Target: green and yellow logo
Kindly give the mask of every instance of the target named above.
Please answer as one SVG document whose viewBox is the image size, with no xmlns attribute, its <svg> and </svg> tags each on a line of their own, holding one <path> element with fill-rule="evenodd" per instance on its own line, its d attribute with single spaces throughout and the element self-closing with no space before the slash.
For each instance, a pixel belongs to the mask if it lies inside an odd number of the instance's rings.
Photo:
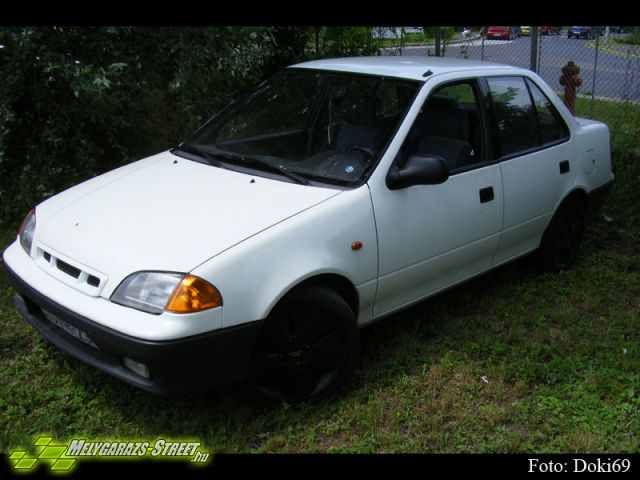
<svg viewBox="0 0 640 480">
<path fill-rule="evenodd" d="M 98 461 L 116 460 L 120 461 L 141 460 L 182 461 L 197 465 L 207 465 L 211 459 L 211 453 L 201 450 L 201 443 L 197 441 L 186 440 L 171 441 L 160 437 L 153 440 L 114 440 L 110 439 L 91 441 L 80 438 L 73 438 L 66 442 L 56 442 L 52 436 L 39 435 L 35 438 L 31 449 L 16 448 L 9 451 L 9 462 L 14 472 L 19 473 L 30 473 L 35 471 L 42 465 L 46 465 L 51 473 L 58 474 L 72 473 L 80 462 L 89 460 Z"/>
<path fill-rule="evenodd" d="M 70 472 L 76 466 L 77 458 L 66 456 L 67 445 L 63 444 L 59 445 L 54 444 L 52 437 L 41 436 L 34 441 L 35 455 L 26 450 L 16 449 L 10 451 L 9 460 L 10 464 L 15 471 L 22 472 L 30 472 L 36 469 L 39 463 L 44 463 L 49 465 L 51 472 L 62 473 Z"/>
</svg>

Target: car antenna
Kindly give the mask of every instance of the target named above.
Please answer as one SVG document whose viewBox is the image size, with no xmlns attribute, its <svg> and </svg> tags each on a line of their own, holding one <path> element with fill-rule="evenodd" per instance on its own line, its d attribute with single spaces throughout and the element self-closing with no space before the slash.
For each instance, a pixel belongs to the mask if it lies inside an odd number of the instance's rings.
<svg viewBox="0 0 640 480">
<path fill-rule="evenodd" d="M 428 70 L 421 76 L 426 77 L 428 77 L 434 73 L 430 70 Z"/>
</svg>

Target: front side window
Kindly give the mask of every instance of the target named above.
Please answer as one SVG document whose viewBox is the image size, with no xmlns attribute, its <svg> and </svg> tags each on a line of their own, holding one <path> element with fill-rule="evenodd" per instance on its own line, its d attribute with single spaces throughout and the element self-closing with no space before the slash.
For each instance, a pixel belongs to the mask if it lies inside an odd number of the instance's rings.
<svg viewBox="0 0 640 480">
<path fill-rule="evenodd" d="M 414 99 L 422 82 L 376 76 L 304 69 L 287 69 L 261 84 L 252 92 L 236 102 L 202 128 L 180 148 L 203 153 L 208 157 L 214 156 L 219 161 L 272 172 L 285 171 L 299 178 L 348 186 L 360 183 L 373 169 Z"/>
<path fill-rule="evenodd" d="M 567 126 L 556 109 L 551 102 L 535 83 L 527 78 L 527 83 L 530 89 L 539 125 L 541 143 L 544 145 L 560 142 L 569 138 L 569 131 Z"/>
<path fill-rule="evenodd" d="M 526 85 L 522 77 L 514 76 L 507 77 L 491 77 L 487 78 L 495 119 L 494 125 L 496 129 L 498 156 L 502 157 L 519 153 L 537 147 L 539 143 L 537 132 L 538 128 L 533 105 Z"/>
<path fill-rule="evenodd" d="M 438 86 L 429 96 L 413 124 L 406 138 L 400 153 L 400 164 L 404 163 L 410 155 L 433 156 L 440 156 L 445 160 L 450 172 L 471 167 L 483 161 L 483 133 L 477 92 L 473 79 Z"/>
</svg>

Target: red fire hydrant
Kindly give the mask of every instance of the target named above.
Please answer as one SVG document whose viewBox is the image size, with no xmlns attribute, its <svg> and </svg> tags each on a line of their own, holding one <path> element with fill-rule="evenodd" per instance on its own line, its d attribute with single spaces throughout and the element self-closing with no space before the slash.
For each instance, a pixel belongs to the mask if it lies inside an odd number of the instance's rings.
<svg viewBox="0 0 640 480">
<path fill-rule="evenodd" d="M 559 80 L 560 84 L 564 87 L 564 103 L 573 115 L 575 115 L 576 89 L 581 86 L 582 80 L 579 75 L 581 68 L 572 61 L 568 61 L 568 63 L 561 69 L 562 75 Z"/>
</svg>

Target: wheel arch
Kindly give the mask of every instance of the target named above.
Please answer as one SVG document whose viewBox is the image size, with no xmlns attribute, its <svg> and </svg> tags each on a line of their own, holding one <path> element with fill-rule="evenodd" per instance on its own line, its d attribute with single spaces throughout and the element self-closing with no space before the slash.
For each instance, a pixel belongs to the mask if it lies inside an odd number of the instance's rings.
<svg viewBox="0 0 640 480">
<path fill-rule="evenodd" d="M 266 319 L 270 314 L 274 308 L 286 298 L 294 294 L 304 288 L 312 286 L 319 286 L 334 291 L 343 298 L 352 310 L 355 318 L 358 318 L 360 303 L 360 297 L 358 291 L 353 282 L 343 275 L 336 273 L 331 273 L 318 273 L 308 277 L 299 279 L 282 292 L 271 304 L 267 310 Z"/>
<path fill-rule="evenodd" d="M 589 195 L 587 191 L 585 186 L 581 185 L 576 185 L 563 196 L 554 209 L 553 214 L 549 218 L 545 227 L 543 234 L 540 238 L 541 243 L 544 235 L 551 224 L 552 220 L 555 216 L 561 207 L 569 201 L 574 198 L 579 198 L 583 203 L 586 209 L 588 207 Z"/>
<path fill-rule="evenodd" d="M 586 187 L 581 185 L 576 185 L 563 197 L 556 207 L 554 214 L 557 212 L 562 205 L 574 198 L 577 198 L 581 200 L 586 208 L 588 206 L 589 196 L 588 192 Z"/>
</svg>

